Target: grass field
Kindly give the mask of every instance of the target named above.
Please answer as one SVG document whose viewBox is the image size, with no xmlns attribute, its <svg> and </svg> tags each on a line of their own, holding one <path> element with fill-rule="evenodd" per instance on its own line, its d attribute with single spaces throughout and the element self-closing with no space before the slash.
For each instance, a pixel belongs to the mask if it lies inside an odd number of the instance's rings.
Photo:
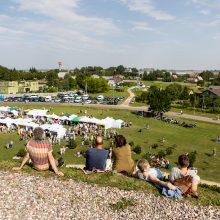
<svg viewBox="0 0 220 220">
<path fill-rule="evenodd" d="M 139 144 L 142 149 L 142 155 L 133 155 L 134 159 L 138 159 L 143 156 L 149 151 L 155 153 L 168 147 L 175 145 L 177 146 L 172 155 L 168 156 L 172 164 L 176 162 L 178 155 L 196 150 L 197 152 L 197 160 L 195 165 L 199 170 L 200 176 L 204 179 L 220 182 L 220 159 L 219 155 L 220 149 L 220 144 L 215 142 L 216 137 L 220 132 L 219 125 L 200 122 L 196 122 L 197 126 L 196 128 L 189 129 L 181 127 L 177 125 L 169 124 L 153 119 L 138 117 L 130 111 L 125 110 L 103 109 L 97 109 L 87 108 L 87 115 L 92 115 L 100 119 L 109 116 L 126 121 L 132 121 L 133 127 L 120 129 L 119 132 L 125 136 L 128 142 L 134 141 L 135 145 Z M 24 143 L 18 142 L 18 136 L 14 134 L 10 135 L 0 135 L 0 141 L 1 149 L 0 160 L 11 159 L 19 147 L 23 146 Z M 77 114 L 82 107 L 72 107 L 56 106 L 50 111 L 56 114 L 60 114 L 63 112 L 73 113 Z M 85 162 L 82 158 L 77 158 L 72 155 L 77 151 L 86 149 L 79 144 L 79 147 L 73 150 L 69 150 L 66 155 L 67 155 L 67 163 Z M 12 138 L 16 144 L 15 149 L 6 150 L 3 146 Z M 217 158 L 213 158 L 208 154 L 211 154 L 214 147 L 217 149 Z M 156 150 L 149 148 L 155 143 L 156 143 L 160 146 Z M 35 105 L 23 107 L 26 108 L 41 108 Z M 146 123 L 149 124 L 150 129 L 144 129 Z M 164 137 L 166 141 L 163 145 L 160 141 Z M 189 120 L 183 120 L 185 121 L 192 122 Z M 142 132 L 138 131 L 142 128 Z"/>
<path fill-rule="evenodd" d="M 101 109 L 86 108 L 88 115 L 92 115 L 100 119 L 109 116 L 127 121 L 132 121 L 133 127 L 120 129 L 118 132 L 126 136 L 128 142 L 133 141 L 135 145 L 139 144 L 142 149 L 141 155 L 133 154 L 134 159 L 144 158 L 145 154 L 149 151 L 155 153 L 168 147 L 176 145 L 176 147 L 172 154 L 168 157 L 171 161 L 171 165 L 175 166 L 178 155 L 196 150 L 197 152 L 197 159 L 195 165 L 198 169 L 198 173 L 202 179 L 220 182 L 220 144 L 216 143 L 215 140 L 216 136 L 220 133 L 219 125 L 200 122 L 196 122 L 197 128 L 189 129 L 170 124 L 153 119 L 139 117 L 127 110 Z M 115 186 L 127 190 L 140 190 L 148 192 L 152 192 L 159 194 L 157 190 L 149 184 L 135 179 L 112 174 L 90 175 L 89 176 L 85 175 L 80 171 L 72 169 L 62 168 L 67 178 L 71 178 L 96 184 Z M 13 161 L 12 158 L 20 148 L 24 147 L 24 142 L 19 142 L 17 133 L 0 135 L 0 163 L 1 169 L 10 169 L 12 166 L 20 164 L 20 161 Z M 204 185 L 198 189 L 202 195 L 199 200 L 193 200 L 193 202 L 205 205 L 220 205 L 220 190 L 213 187 L 209 187 Z M 68 164 L 83 164 L 86 160 L 82 157 L 79 158 L 75 156 L 77 151 L 86 150 L 86 146 L 80 146 L 80 140 L 78 139 L 78 145 L 76 149 L 67 149 L 65 156 L 65 163 Z M 70 107 L 58 106 L 52 108 L 51 113 L 60 114 L 64 112 L 77 114 L 82 107 Z M 3 146 L 12 139 L 14 142 L 14 147 L 11 149 L 7 149 Z M 217 157 L 213 158 L 211 154 L 214 147 L 217 147 Z M 58 151 L 60 146 L 54 146 L 55 157 L 59 157 Z M 36 172 L 26 166 L 24 170 L 36 174 Z M 33 106 L 24 106 L 24 108 L 41 108 L 38 106 L 31 105 Z M 160 146 L 156 149 L 151 149 L 152 144 L 156 144 Z M 144 127 L 147 122 L 150 128 L 146 130 Z M 105 141 L 104 143 L 105 147 L 109 147 L 109 143 Z M 166 139 L 165 143 L 160 143 L 163 137 Z M 47 173 L 51 176 L 51 171 Z M 142 132 L 138 131 L 142 128 Z M 61 144 L 66 144 L 65 141 Z M 191 120 L 184 120 L 189 122 Z"/>
<path fill-rule="evenodd" d="M 199 88 L 196 84 L 189 83 L 179 82 L 170 82 L 154 81 L 143 81 L 143 83 L 147 86 L 156 86 L 164 89 L 165 88 L 169 85 L 173 83 L 175 83 L 180 84 L 180 85 L 189 87 L 189 89 L 192 89 L 194 91 L 198 91 L 198 87 Z"/>
</svg>

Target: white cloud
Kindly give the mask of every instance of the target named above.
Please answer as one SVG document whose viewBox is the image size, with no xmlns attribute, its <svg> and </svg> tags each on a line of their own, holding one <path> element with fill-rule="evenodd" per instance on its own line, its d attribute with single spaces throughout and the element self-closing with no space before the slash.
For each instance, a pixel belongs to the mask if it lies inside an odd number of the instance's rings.
<svg viewBox="0 0 220 220">
<path fill-rule="evenodd" d="M 200 13 L 207 16 L 208 15 L 210 15 L 210 11 L 208 10 L 204 10 L 206 9 L 202 10 L 201 9 Z"/>
<path fill-rule="evenodd" d="M 28 11 L 38 15 L 42 15 L 59 23 L 62 23 L 62 25 L 70 24 L 77 25 L 82 29 L 91 29 L 94 33 L 99 34 L 107 34 L 119 31 L 119 28 L 115 25 L 111 19 L 102 18 L 85 16 L 79 14 L 78 12 L 80 0 L 39 0 L 35 1 L 25 0 L 15 0 L 18 6 L 18 11 Z"/>
<path fill-rule="evenodd" d="M 158 29 L 150 27 L 148 23 L 146 22 L 133 22 L 133 30 L 144 31 L 148 31 L 159 32 Z"/>
<path fill-rule="evenodd" d="M 119 0 L 124 4 L 132 11 L 136 11 L 147 15 L 157 20 L 162 20 L 166 21 L 173 20 L 176 18 L 174 16 L 170 14 L 160 10 L 156 9 L 154 5 L 153 4 L 152 0 Z"/>
</svg>

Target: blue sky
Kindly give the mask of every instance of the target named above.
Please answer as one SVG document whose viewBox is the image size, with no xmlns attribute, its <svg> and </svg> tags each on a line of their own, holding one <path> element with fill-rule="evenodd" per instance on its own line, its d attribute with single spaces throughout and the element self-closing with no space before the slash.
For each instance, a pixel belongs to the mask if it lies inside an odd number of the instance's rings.
<svg viewBox="0 0 220 220">
<path fill-rule="evenodd" d="M 101 66 L 105 67 L 121 65 L 140 68 L 147 67 L 171 69 L 220 69 L 220 0 L 0 0 L 0 64 L 10 68 L 27 69 L 33 66 L 39 69 L 46 68 L 57 68 L 57 62 L 62 60 L 64 68 L 72 68 L 84 66 Z"/>
</svg>

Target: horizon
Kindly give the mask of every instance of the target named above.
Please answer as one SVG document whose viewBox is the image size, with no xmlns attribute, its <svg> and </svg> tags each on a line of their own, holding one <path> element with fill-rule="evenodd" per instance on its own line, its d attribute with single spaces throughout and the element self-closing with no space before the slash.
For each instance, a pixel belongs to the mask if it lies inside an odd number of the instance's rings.
<svg viewBox="0 0 220 220">
<path fill-rule="evenodd" d="M 220 65 L 218 59 L 220 52 L 218 45 L 220 45 L 220 16 L 219 12 L 220 4 L 218 0 L 209 1 L 205 0 L 168 1 L 156 0 L 96 0 L 92 1 L 80 0 L 40 0 L 36 1 L 18 0 L 3 1 L 0 7 L 0 47 L 1 51 L 0 58 L 2 65 L 9 68 L 28 69 L 33 66 L 37 69 L 54 69 L 58 67 L 57 61 L 62 61 L 64 69 L 69 69 L 86 66 L 99 66 L 106 67 L 122 65 L 128 67 L 133 66 L 140 70 L 149 66 L 155 69 L 184 70 L 220 70 Z"/>
</svg>

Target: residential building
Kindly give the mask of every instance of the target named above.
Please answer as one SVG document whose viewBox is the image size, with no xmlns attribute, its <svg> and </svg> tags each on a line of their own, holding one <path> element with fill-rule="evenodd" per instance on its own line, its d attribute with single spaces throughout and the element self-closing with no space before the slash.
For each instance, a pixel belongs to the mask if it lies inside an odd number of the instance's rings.
<svg viewBox="0 0 220 220">
<path fill-rule="evenodd" d="M 39 89 L 39 82 L 37 81 L 19 81 L 21 82 L 15 81 L 0 81 L 0 94 L 13 94 L 20 93 L 37 92 Z"/>
<path fill-rule="evenodd" d="M 206 90 L 201 93 L 200 95 L 206 97 L 220 97 L 220 86 L 212 86 L 210 87 Z"/>
</svg>

